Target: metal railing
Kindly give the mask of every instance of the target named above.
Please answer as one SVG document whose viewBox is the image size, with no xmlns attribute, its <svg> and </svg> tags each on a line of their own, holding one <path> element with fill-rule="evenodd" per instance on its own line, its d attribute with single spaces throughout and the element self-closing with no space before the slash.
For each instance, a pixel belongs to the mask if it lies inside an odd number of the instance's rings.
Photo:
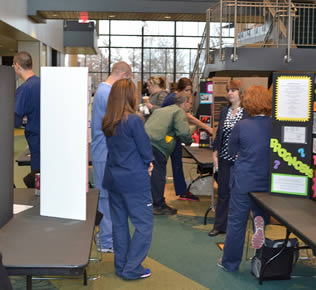
<svg viewBox="0 0 316 290">
<path fill-rule="evenodd" d="M 290 53 L 290 49 L 294 47 L 316 47 L 316 4 L 291 3 L 291 1 L 279 0 L 263 0 L 255 2 L 250 2 L 234 0 L 222 0 L 210 11 L 209 24 L 209 37 L 206 37 L 206 47 L 209 48 L 206 54 L 215 49 L 219 50 L 219 54 L 223 60 L 222 50 L 226 47 L 232 47 L 233 51 L 231 58 L 232 62 L 238 60 L 237 48 L 242 46 L 253 47 L 285 47 L 287 51 L 285 58 L 287 62 L 291 61 Z M 209 58 L 205 58 L 208 64 Z"/>
<path fill-rule="evenodd" d="M 206 24 L 203 32 L 202 35 L 200 43 L 198 45 L 197 51 L 197 55 L 195 61 L 192 72 L 190 74 L 190 79 L 192 80 L 193 86 L 193 92 L 199 92 L 199 87 L 200 79 L 204 70 L 205 65 L 209 62 L 210 44 L 206 36 L 209 35 L 210 23 L 210 17 L 211 9 L 207 9 L 206 14 Z"/>
<path fill-rule="evenodd" d="M 316 4 L 292 3 L 292 1 L 282 0 L 260 0 L 253 2 L 234 0 L 220 0 L 217 5 L 206 11 L 206 23 L 203 35 L 200 43 L 198 47 L 197 57 L 192 71 L 190 77 L 193 82 L 193 88 L 194 92 L 198 92 L 199 86 L 199 82 L 206 64 L 212 63 L 214 51 L 219 50 L 220 60 L 224 60 L 223 49 L 226 47 L 233 47 L 233 52 L 231 55 L 231 61 L 238 61 L 238 47 L 282 47 L 286 48 L 286 54 L 283 59 L 287 62 L 291 62 L 291 48 L 298 47 L 316 47 Z"/>
</svg>

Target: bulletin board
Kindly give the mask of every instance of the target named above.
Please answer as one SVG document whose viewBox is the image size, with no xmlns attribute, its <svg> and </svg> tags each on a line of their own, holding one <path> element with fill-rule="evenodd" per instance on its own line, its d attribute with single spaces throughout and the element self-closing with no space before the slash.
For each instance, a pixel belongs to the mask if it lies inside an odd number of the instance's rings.
<svg viewBox="0 0 316 290">
<path fill-rule="evenodd" d="M 311 191 L 314 175 L 314 171 L 312 167 L 313 154 L 312 149 L 314 86 L 314 74 L 293 73 L 289 74 L 279 73 L 273 73 L 273 99 L 272 128 L 270 146 L 270 191 L 274 194 L 291 195 L 295 196 L 308 197 L 311 195 Z"/>
</svg>

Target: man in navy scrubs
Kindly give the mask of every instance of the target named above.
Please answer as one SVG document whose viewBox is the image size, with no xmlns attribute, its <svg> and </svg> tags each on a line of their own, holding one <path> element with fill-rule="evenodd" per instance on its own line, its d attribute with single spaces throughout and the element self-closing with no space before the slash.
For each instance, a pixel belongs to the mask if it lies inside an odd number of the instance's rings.
<svg viewBox="0 0 316 290">
<path fill-rule="evenodd" d="M 27 175 L 24 179 L 25 184 L 29 187 L 35 187 L 35 173 L 40 172 L 40 78 L 36 76 L 32 69 L 32 56 L 27 52 L 22 51 L 15 55 L 13 61 L 13 66 L 18 77 L 24 81 L 22 85 L 18 87 L 16 91 L 15 108 L 15 127 L 20 127 L 23 122 L 23 118 L 26 117 L 27 121 L 25 128 L 25 135 L 31 155 L 31 173 Z"/>
</svg>

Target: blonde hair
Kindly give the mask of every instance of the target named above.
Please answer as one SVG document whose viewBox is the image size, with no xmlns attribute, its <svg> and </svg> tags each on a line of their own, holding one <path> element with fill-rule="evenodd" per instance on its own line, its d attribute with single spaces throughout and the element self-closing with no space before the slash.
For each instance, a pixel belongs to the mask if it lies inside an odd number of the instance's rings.
<svg viewBox="0 0 316 290">
<path fill-rule="evenodd" d="M 166 89 L 166 81 L 164 77 L 160 76 L 154 76 L 150 77 L 147 81 L 148 84 L 153 85 L 159 86 L 160 88 L 165 89 Z"/>
</svg>

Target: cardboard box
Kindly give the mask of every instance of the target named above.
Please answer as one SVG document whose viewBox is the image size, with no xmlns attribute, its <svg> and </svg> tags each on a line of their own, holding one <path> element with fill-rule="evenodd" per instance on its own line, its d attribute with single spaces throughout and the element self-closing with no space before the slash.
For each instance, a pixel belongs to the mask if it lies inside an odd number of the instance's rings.
<svg viewBox="0 0 316 290">
<path fill-rule="evenodd" d="M 241 81 L 242 83 L 242 87 L 244 91 L 249 87 L 253 85 L 263 86 L 266 88 L 268 88 L 268 78 L 266 77 L 235 77 L 232 79 L 236 79 Z"/>
<path fill-rule="evenodd" d="M 214 77 L 212 78 L 213 84 L 213 96 L 216 97 L 222 97 L 227 95 L 226 88 L 227 83 L 231 80 L 231 77 Z"/>
</svg>

